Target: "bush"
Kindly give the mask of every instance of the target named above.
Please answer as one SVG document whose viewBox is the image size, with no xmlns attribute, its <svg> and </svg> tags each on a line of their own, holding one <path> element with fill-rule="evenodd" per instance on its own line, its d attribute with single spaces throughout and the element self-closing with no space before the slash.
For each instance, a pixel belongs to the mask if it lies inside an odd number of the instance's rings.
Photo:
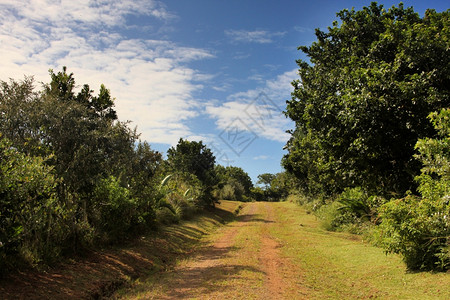
<svg viewBox="0 0 450 300">
<path fill-rule="evenodd" d="M 177 215 L 177 214 L 173 212 L 173 211 L 166 207 L 161 207 L 160 209 L 156 210 L 156 221 L 160 224 L 164 224 L 168 225 L 169 224 L 178 223 L 180 219 Z"/>
<path fill-rule="evenodd" d="M 378 196 L 369 196 L 360 186 L 355 188 L 349 188 L 345 189 L 343 193 L 339 196 L 337 201 L 343 206 L 339 209 L 345 212 L 348 212 L 354 215 L 360 220 L 366 222 L 378 223 L 378 214 L 377 212 L 379 207 L 387 201 L 383 198 Z"/>
<path fill-rule="evenodd" d="M 430 270 L 432 269 L 444 271 L 450 267 L 450 255 L 449 251 L 450 231 L 450 211 L 449 198 L 438 200 L 423 199 L 410 195 L 405 198 L 392 201 L 382 206 L 380 214 L 383 221 L 380 228 L 383 237 L 382 244 L 387 252 L 400 253 L 403 257 L 406 264 L 409 269 L 418 270 Z"/>
<path fill-rule="evenodd" d="M 419 182 L 419 191 L 422 196 L 421 198 L 410 195 L 405 198 L 392 201 L 382 206 L 380 215 L 382 219 L 381 229 L 382 243 L 387 252 L 401 253 L 409 269 L 431 270 L 430 269 L 443 271 L 450 268 L 450 187 L 450 109 L 444 109 L 437 113 L 433 113 L 429 116 L 438 132 L 440 138 L 434 138 L 420 139 L 415 147 L 420 152 L 416 157 L 423 162 L 422 174 L 415 179 Z"/>
<path fill-rule="evenodd" d="M 95 201 L 94 213 L 98 213 L 97 217 L 94 220 L 94 227 L 99 230 L 102 237 L 111 241 L 123 238 L 138 222 L 138 216 L 136 200 L 130 197 L 130 193 L 128 189 L 121 186 L 118 181 L 114 176 L 110 176 L 110 177 L 100 180 L 94 192 L 94 203 Z"/>
<path fill-rule="evenodd" d="M 46 257 L 51 257 L 59 253 L 55 246 L 61 243 L 62 236 L 60 231 L 61 207 L 57 200 L 55 190 L 57 182 L 52 173 L 52 168 L 45 165 L 43 158 L 24 155 L 13 148 L 8 140 L 0 136 L 0 270 L 12 265 L 17 261 L 23 261 L 28 264 L 33 264 Z"/>
<path fill-rule="evenodd" d="M 359 219 L 355 214 L 350 211 L 346 210 L 342 210 L 342 205 L 338 202 L 335 201 L 326 205 L 322 205 L 316 212 L 317 216 L 322 220 L 322 227 L 327 230 L 331 231 L 335 231 L 342 230 L 344 225 L 350 224 L 357 223 Z"/>
</svg>

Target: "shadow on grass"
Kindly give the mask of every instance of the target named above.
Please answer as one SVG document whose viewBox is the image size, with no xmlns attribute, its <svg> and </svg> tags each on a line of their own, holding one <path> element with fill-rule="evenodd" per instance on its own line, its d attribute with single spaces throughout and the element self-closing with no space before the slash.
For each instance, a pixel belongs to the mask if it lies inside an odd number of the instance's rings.
<svg viewBox="0 0 450 300">
<path fill-rule="evenodd" d="M 116 246 L 105 250 L 88 253 L 82 257 L 73 257 L 65 262 L 45 272 L 41 272 L 34 270 L 18 271 L 0 280 L 0 299 L 80 299 L 84 298 L 97 299 L 111 296 L 114 291 L 128 282 L 139 277 L 145 277 L 157 272 L 173 268 L 177 260 L 193 253 L 194 245 L 199 245 L 200 238 L 215 227 L 233 220 L 236 216 L 233 212 L 218 208 L 211 208 L 188 222 L 177 225 L 168 226 L 157 231 L 153 231 L 130 242 L 126 245 Z M 217 253 L 217 255 L 226 255 L 226 253 Z M 227 253 L 232 249 L 226 249 Z"/>
<path fill-rule="evenodd" d="M 238 265 L 219 265 L 217 266 L 192 268 L 184 270 L 182 276 L 175 277 L 173 283 L 176 288 L 170 289 L 167 291 L 165 296 L 171 299 L 188 299 L 197 297 L 208 298 L 209 294 L 228 290 L 230 288 L 225 281 L 232 281 L 240 277 L 238 275 L 244 272 L 265 273 L 254 267 Z"/>
<path fill-rule="evenodd" d="M 270 223 L 274 223 L 274 221 L 272 221 L 262 218 L 260 214 L 244 214 L 236 217 L 236 220 L 244 223 L 251 222 Z"/>
</svg>

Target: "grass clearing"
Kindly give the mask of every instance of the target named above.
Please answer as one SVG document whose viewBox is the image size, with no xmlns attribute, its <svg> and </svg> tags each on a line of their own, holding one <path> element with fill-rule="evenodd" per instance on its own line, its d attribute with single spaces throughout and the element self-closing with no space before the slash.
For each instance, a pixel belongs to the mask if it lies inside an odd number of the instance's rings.
<svg viewBox="0 0 450 300">
<path fill-rule="evenodd" d="M 318 299 L 329 298 L 338 299 L 361 298 L 404 299 L 450 299 L 450 274 L 426 272 L 412 273 L 407 271 L 399 255 L 385 255 L 382 249 L 374 247 L 362 241 L 360 237 L 344 233 L 328 232 L 322 229 L 316 217 L 306 213 L 304 209 L 292 203 L 274 203 L 274 208 L 279 225 L 271 227 L 271 234 L 277 237 L 282 244 L 282 252 L 293 261 L 295 265 L 302 269 L 304 283 L 310 291 L 309 299 Z"/>
<path fill-rule="evenodd" d="M 374 247 L 362 241 L 361 237 L 350 234 L 324 231 L 314 215 L 309 214 L 302 208 L 292 203 L 242 203 L 224 200 L 218 208 L 185 222 L 165 227 L 125 247 L 119 247 L 100 253 L 86 261 L 75 261 L 47 274 L 33 274 L 21 277 L 21 281 L 0 282 L 0 294 L 2 299 L 73 299 L 110 297 L 124 299 L 358 299 L 362 298 L 389 299 L 450 299 L 450 273 L 408 272 L 399 255 L 385 255 L 382 249 Z M 111 295 L 121 285 L 121 290 Z"/>
<path fill-rule="evenodd" d="M 244 214 L 248 209 L 247 204 L 235 202 L 222 202 L 222 205 L 229 205 L 230 211 L 237 212 L 243 210 L 244 215 L 237 216 L 234 221 L 214 231 L 211 230 L 209 235 L 205 235 L 201 241 L 197 243 L 191 255 L 185 259 L 179 260 L 173 270 L 148 277 L 120 291 L 113 296 L 120 299 L 206 299 L 258 299 L 258 292 L 263 284 L 261 272 L 257 267 L 259 263 L 257 253 L 260 241 L 251 228 L 251 220 Z M 232 211 L 230 206 L 238 204 Z"/>
</svg>

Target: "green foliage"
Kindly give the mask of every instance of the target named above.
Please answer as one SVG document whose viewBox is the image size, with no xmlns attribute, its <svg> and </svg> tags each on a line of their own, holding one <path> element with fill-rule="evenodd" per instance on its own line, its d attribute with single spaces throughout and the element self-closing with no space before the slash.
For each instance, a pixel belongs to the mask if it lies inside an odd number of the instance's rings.
<svg viewBox="0 0 450 300">
<path fill-rule="evenodd" d="M 44 258 L 50 257 L 55 253 L 53 247 L 61 242 L 58 230 L 58 220 L 61 216 L 61 207 L 56 198 L 55 189 L 57 182 L 52 172 L 52 168 L 45 165 L 44 159 L 39 157 L 32 157 L 19 153 L 8 140 L 0 135 L 0 270 L 6 267 L 11 267 L 16 260 L 33 264 Z"/>
<path fill-rule="evenodd" d="M 244 187 L 238 182 L 234 180 L 229 180 L 223 187 L 220 192 L 219 197 L 221 199 L 228 200 L 241 201 L 243 200 L 244 192 Z"/>
<path fill-rule="evenodd" d="M 299 189 L 299 182 L 292 174 L 285 172 L 281 172 L 276 174 L 265 173 L 258 175 L 258 180 L 257 184 L 263 185 L 253 190 L 255 197 L 260 201 L 268 201 L 272 202 L 277 201 L 282 201 L 286 200 L 289 194 L 296 193 Z"/>
<path fill-rule="evenodd" d="M 440 138 L 429 138 L 421 139 L 416 143 L 416 148 L 419 153 L 415 157 L 423 162 L 422 174 L 415 179 L 420 183 L 419 190 L 422 196 L 422 197 L 437 201 L 438 200 L 449 195 L 450 191 L 450 108 L 442 109 L 439 113 L 435 112 L 430 114 L 430 118 L 438 133 Z"/>
<path fill-rule="evenodd" d="M 176 147 L 171 147 L 167 153 L 169 166 L 174 170 L 194 174 L 198 179 L 204 183 L 208 183 L 213 180 L 213 173 L 215 161 L 215 158 L 211 150 L 205 146 L 202 142 L 190 141 L 180 139 Z"/>
<path fill-rule="evenodd" d="M 202 142 L 190 141 L 180 139 L 176 147 L 171 147 L 167 153 L 168 158 L 167 159 L 169 170 L 175 172 L 182 174 L 190 174 L 196 177 L 199 182 L 199 194 L 202 206 L 209 206 L 214 205 L 215 200 L 212 194 L 213 190 L 213 186 L 217 184 L 217 179 L 214 170 L 215 158 L 211 150 L 205 146 Z"/>
<path fill-rule="evenodd" d="M 114 102 L 108 90 L 102 84 L 98 96 L 94 96 L 88 85 L 84 85 L 80 92 L 75 93 L 76 82 L 73 76 L 64 67 L 62 72 L 55 73 L 50 69 L 51 82 L 40 92 L 35 92 L 32 77 L 26 77 L 22 82 L 0 82 L 0 133 L 10 141 L 2 138 L 1 209 L 1 263 L 7 262 L 13 267 L 20 263 L 33 264 L 41 260 L 48 262 L 66 253 L 78 252 L 99 242 L 119 241 L 131 232 L 152 227 L 155 223 L 155 203 L 157 186 L 154 180 L 162 161 L 161 154 L 152 151 L 147 143 L 136 143 L 137 135 L 135 131 L 128 128 L 127 123 L 119 122 L 113 108 Z"/>
<path fill-rule="evenodd" d="M 442 109 L 439 113 L 431 113 L 430 117 L 439 133 L 440 139 L 422 139 L 417 142 L 416 147 L 419 152 L 417 158 L 423 162 L 422 174 L 417 179 L 422 197 L 408 196 L 402 199 L 392 201 L 382 206 L 380 215 L 382 219 L 381 230 L 383 239 L 382 244 L 388 252 L 401 253 L 409 269 L 426 269 L 445 270 L 450 269 L 450 176 L 449 168 L 450 162 L 450 125 L 449 121 L 450 109 Z"/>
<path fill-rule="evenodd" d="M 249 175 L 243 169 L 238 167 L 230 166 L 225 167 L 218 164 L 215 168 L 215 173 L 217 184 L 214 193 L 215 198 L 221 200 L 249 201 L 252 195 L 250 190 L 253 188 L 253 184 Z"/>
<path fill-rule="evenodd" d="M 449 11 L 439 13 L 429 9 L 422 18 L 410 8 L 405 9 L 402 4 L 387 10 L 373 3 L 359 11 L 345 10 L 338 13 L 340 23 L 336 22 L 325 32 L 316 29 L 317 40 L 309 47 L 298 47 L 309 57 L 310 63 L 298 60 L 300 80 L 293 81 L 294 90 L 292 100 L 288 101 L 286 113 L 297 125 L 286 147 L 289 153 L 283 159 L 283 166 L 299 179 L 306 193 L 314 195 L 322 193 L 328 196 L 341 193 L 347 187 L 360 186 L 371 194 L 386 196 L 401 195 L 408 190 L 415 190 L 414 176 L 419 173 L 420 165 L 413 157 L 415 144 L 419 138 L 434 137 L 436 132 L 427 120 L 427 114 L 448 106 L 450 79 L 448 50 L 449 46 Z"/>
<path fill-rule="evenodd" d="M 382 245 L 388 252 L 401 253 L 408 268 L 415 270 L 445 270 L 450 268 L 450 254 L 449 250 L 450 230 L 450 207 L 448 199 L 443 199 L 438 201 L 425 198 L 422 199 L 414 196 L 407 196 L 406 198 L 395 200 L 384 205 L 379 212 L 383 221 L 380 227 L 383 236 Z"/>
<path fill-rule="evenodd" d="M 223 168 L 224 172 L 216 172 L 214 154 L 201 142 L 192 142 L 181 139 L 177 146 L 169 149 L 167 161 L 163 160 L 161 153 L 154 151 L 147 142 L 141 142 L 135 129 L 130 129 L 127 122 L 119 122 L 114 106 L 114 99 L 106 87 L 101 85 L 98 95 L 94 95 L 88 84 L 83 85 L 80 91 L 76 92 L 77 85 L 74 77 L 65 67 L 59 72 L 50 71 L 51 83 L 43 85 L 43 91 L 36 91 L 32 77 L 27 77 L 22 81 L 0 82 L 0 268 L 2 272 L 20 267 L 52 262 L 62 256 L 77 253 L 103 245 L 120 242 L 160 224 L 168 224 L 190 217 L 203 208 L 214 204 L 213 190 L 221 191 L 236 200 L 249 200 L 252 183 L 250 177 L 241 168 L 231 167 Z"/>
<path fill-rule="evenodd" d="M 205 194 L 204 186 L 194 174 L 177 172 L 179 173 L 170 174 L 164 177 L 159 186 L 159 191 L 160 191 L 156 205 L 157 222 L 164 224 L 169 224 L 180 220 L 189 218 L 201 208 L 204 204 L 203 200 L 205 197 L 204 192 Z"/>
<path fill-rule="evenodd" d="M 359 220 L 355 213 L 349 210 L 342 210 L 342 205 L 338 202 L 332 202 L 328 204 L 320 206 L 316 211 L 316 215 L 322 220 L 321 225 L 325 230 L 332 231 L 336 231 L 343 230 L 345 226 L 359 222 Z"/>
<path fill-rule="evenodd" d="M 376 196 L 370 196 L 359 187 L 355 188 L 347 189 L 337 198 L 337 202 L 338 202 L 342 205 L 340 209 L 344 211 L 348 211 L 355 215 L 359 220 L 364 221 L 369 221 L 375 224 L 378 220 L 378 215 L 377 211 L 380 206 L 386 202 L 384 198 Z"/>
<path fill-rule="evenodd" d="M 143 212 L 137 211 L 137 201 L 131 197 L 130 191 L 127 188 L 120 186 L 119 180 L 112 175 L 107 178 L 99 180 L 93 194 L 93 219 L 91 222 L 98 231 L 98 235 L 105 240 L 119 240 L 125 237 L 130 230 L 138 221 L 138 214 Z"/>
<path fill-rule="evenodd" d="M 379 222 L 378 213 L 378 208 L 386 202 L 383 198 L 375 196 L 370 196 L 359 187 L 355 188 L 347 189 L 334 199 L 328 200 L 328 202 L 315 209 L 318 216 L 322 219 L 323 227 L 328 230 L 335 231 L 345 230 L 354 233 L 360 233 L 363 231 L 363 227 L 367 227 L 371 224 L 375 225 Z"/>
<path fill-rule="evenodd" d="M 268 173 L 264 173 L 257 176 L 258 178 L 257 184 L 262 184 L 264 189 L 266 190 L 269 189 L 272 182 L 275 178 L 275 175 L 273 174 Z"/>
</svg>

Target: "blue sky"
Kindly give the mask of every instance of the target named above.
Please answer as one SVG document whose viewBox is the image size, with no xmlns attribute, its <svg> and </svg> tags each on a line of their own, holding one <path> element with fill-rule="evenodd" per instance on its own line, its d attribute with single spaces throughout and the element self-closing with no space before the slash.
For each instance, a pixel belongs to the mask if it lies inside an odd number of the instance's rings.
<svg viewBox="0 0 450 300">
<path fill-rule="evenodd" d="M 149 142 L 153 148 L 164 153 L 182 137 L 191 140 L 201 140 L 215 152 L 217 163 L 242 167 L 255 180 L 258 174 L 281 172 L 280 161 L 284 153 L 282 149 L 289 136 L 284 132 L 294 125 L 281 114 L 292 89 L 289 82 L 297 78 L 295 59 L 305 58 L 296 48 L 300 45 L 309 45 L 315 40 L 314 28 L 326 29 L 336 18 L 336 13 L 342 9 L 354 7 L 360 9 L 371 1 L 308 1 L 168 0 L 164 1 L 146 0 L 96 1 L 0 0 L 0 80 L 22 79 L 24 75 L 34 75 L 36 82 L 49 82 L 48 69 L 61 70 L 62 66 L 67 66 L 79 85 L 87 83 L 97 92 L 101 82 L 112 91 L 120 120 L 131 120 L 141 134 L 141 139 Z M 449 1 L 404 1 L 405 6 L 411 6 L 422 15 L 427 7 L 442 11 L 449 8 Z M 395 1 L 380 2 L 387 8 L 399 3 Z"/>
</svg>

